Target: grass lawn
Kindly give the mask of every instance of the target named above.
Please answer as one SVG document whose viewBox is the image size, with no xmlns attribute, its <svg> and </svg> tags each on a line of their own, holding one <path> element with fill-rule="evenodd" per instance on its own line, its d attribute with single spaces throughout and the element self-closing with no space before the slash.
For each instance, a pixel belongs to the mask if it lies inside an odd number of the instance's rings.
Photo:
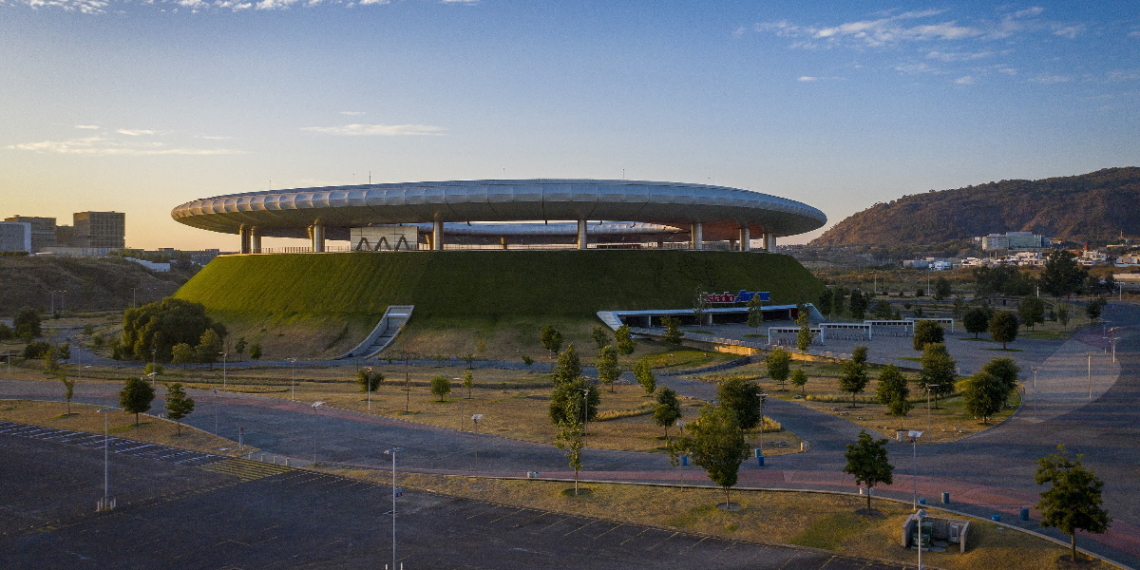
<svg viewBox="0 0 1140 570">
<path fill-rule="evenodd" d="M 180 432 L 175 422 L 144 414 L 139 415 L 139 425 L 135 427 L 135 415 L 116 410 L 108 413 L 109 431 L 111 436 L 188 449 L 214 454 L 235 456 L 258 450 L 247 446 L 239 453 L 234 442 L 213 435 L 186 425 L 181 425 Z M 67 413 L 68 406 L 64 403 L 20 400 L 0 400 L 0 420 L 30 424 L 53 428 L 104 434 L 104 414 L 98 412 L 99 406 L 71 403 L 71 414 Z M 161 408 L 151 408 L 156 412 Z M 157 399 L 156 405 L 162 406 Z"/>
<path fill-rule="evenodd" d="M 529 480 L 492 480 L 410 473 L 400 475 L 400 486 L 516 506 L 604 518 L 613 521 L 656 525 L 744 540 L 805 546 L 850 554 L 913 563 L 916 553 L 897 544 L 898 529 L 911 511 L 908 505 L 877 499 L 873 500 L 874 516 L 861 515 L 866 499 L 856 496 L 800 492 L 732 491 L 731 500 L 744 506 L 742 510 L 727 512 L 714 507 L 725 500 L 720 488 L 686 488 L 609 484 L 582 484 L 592 493 L 576 496 L 561 493 L 573 483 Z M 1068 551 L 1063 546 L 1016 531 L 1002 530 L 989 521 L 971 520 L 968 552 L 924 552 L 924 562 L 934 567 L 956 570 L 1032 570 L 1055 567 L 1055 562 Z M 342 469 L 340 474 L 386 483 L 385 473 Z M 1112 568 L 1099 562 L 1081 568 Z M 933 517 L 939 515 L 937 508 L 927 507 Z"/>
</svg>

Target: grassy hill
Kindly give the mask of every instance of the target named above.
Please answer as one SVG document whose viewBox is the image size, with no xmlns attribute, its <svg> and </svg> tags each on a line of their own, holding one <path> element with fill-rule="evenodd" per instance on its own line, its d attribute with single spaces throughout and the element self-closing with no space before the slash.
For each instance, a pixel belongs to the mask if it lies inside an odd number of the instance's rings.
<svg viewBox="0 0 1140 570">
<path fill-rule="evenodd" d="M 202 303 L 237 334 L 263 341 L 268 356 L 276 352 L 274 345 L 288 342 L 295 356 L 328 354 L 349 348 L 362 338 L 390 304 L 411 304 L 417 306 L 410 328 L 422 330 L 461 327 L 466 323 L 491 336 L 497 322 L 529 323 L 550 320 L 569 323 L 596 320 L 595 311 L 611 309 L 688 308 L 698 287 L 711 291 L 770 290 L 774 304 L 816 299 L 823 285 L 792 257 L 774 254 L 725 252 L 597 250 L 569 251 L 472 251 L 312 254 L 220 257 L 212 262 L 179 290 L 175 297 Z"/>
<path fill-rule="evenodd" d="M 0 315 L 12 315 L 22 307 L 30 306 L 44 313 L 49 312 L 53 294 L 56 310 L 62 309 L 68 313 L 111 310 L 122 310 L 131 306 L 133 294 L 139 305 L 158 300 L 173 293 L 188 279 L 193 271 L 152 272 L 137 264 L 118 258 L 91 259 L 48 256 L 0 256 Z"/>
<path fill-rule="evenodd" d="M 1009 231 L 1027 231 L 1077 242 L 1089 241 L 1103 243 L 1119 239 L 1120 232 L 1133 236 L 1140 233 L 1140 167 L 1106 169 L 1084 175 L 1036 180 L 1006 180 L 951 190 L 935 191 L 907 196 L 887 203 L 878 203 L 843 220 L 813 241 L 811 245 L 875 245 L 936 244 Z"/>
</svg>

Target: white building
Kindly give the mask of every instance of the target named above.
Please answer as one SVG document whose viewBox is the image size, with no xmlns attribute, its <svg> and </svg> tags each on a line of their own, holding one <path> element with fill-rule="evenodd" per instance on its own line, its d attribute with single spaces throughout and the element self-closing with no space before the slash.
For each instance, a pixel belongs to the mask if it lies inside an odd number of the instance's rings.
<svg viewBox="0 0 1140 570">
<path fill-rule="evenodd" d="M 1050 241 L 1047 237 L 1029 232 L 1008 232 L 1004 234 L 990 234 L 986 236 L 975 238 L 975 241 L 980 241 L 983 250 L 1011 249 L 1036 249 L 1048 247 Z"/>
<path fill-rule="evenodd" d="M 26 222 L 0 222 L 0 252 L 26 252 L 30 253 L 32 250 L 32 227 L 30 223 Z"/>
</svg>

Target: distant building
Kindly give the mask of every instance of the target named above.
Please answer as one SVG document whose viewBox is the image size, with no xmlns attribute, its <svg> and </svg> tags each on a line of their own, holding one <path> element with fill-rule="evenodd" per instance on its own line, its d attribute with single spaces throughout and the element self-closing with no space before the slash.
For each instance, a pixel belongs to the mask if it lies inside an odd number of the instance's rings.
<svg viewBox="0 0 1140 570">
<path fill-rule="evenodd" d="M 1008 232 L 1004 234 L 991 234 L 987 236 L 975 238 L 975 241 L 980 241 L 983 250 L 1020 249 L 1039 249 L 1049 247 L 1050 241 L 1047 237 L 1029 232 Z"/>
<path fill-rule="evenodd" d="M 55 231 L 56 241 L 56 245 L 60 247 L 75 247 L 75 242 L 74 227 L 67 225 L 57 225 Z"/>
<path fill-rule="evenodd" d="M 24 222 L 0 222 L 0 252 L 17 252 L 21 251 L 31 253 L 32 251 L 32 227 L 30 223 Z"/>
<path fill-rule="evenodd" d="M 125 248 L 125 214 L 116 212 L 80 212 L 73 215 L 74 231 L 73 246 L 84 248 Z"/>
<path fill-rule="evenodd" d="M 37 252 L 49 247 L 57 246 L 56 235 L 56 218 L 24 216 L 18 215 L 6 218 L 4 222 L 25 223 L 31 224 L 31 232 L 32 252 Z"/>
</svg>

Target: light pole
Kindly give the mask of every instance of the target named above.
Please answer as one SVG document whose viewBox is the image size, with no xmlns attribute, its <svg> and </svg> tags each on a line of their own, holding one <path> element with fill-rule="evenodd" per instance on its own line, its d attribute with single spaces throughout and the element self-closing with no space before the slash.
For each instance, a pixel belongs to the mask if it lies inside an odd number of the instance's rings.
<svg viewBox="0 0 1140 570">
<path fill-rule="evenodd" d="M 917 520 L 917 539 L 918 557 L 917 570 L 923 570 L 922 561 L 922 522 L 927 512 L 923 509 L 916 512 Z"/>
<path fill-rule="evenodd" d="M 392 507 L 391 511 L 392 519 L 392 569 L 395 570 L 397 558 L 397 542 L 396 517 L 397 513 L 396 502 L 399 491 L 396 486 L 396 456 L 397 452 L 402 451 L 403 447 L 394 447 L 384 452 L 384 453 L 391 456 L 392 460 Z"/>
<path fill-rule="evenodd" d="M 924 433 L 923 431 L 909 430 L 907 433 L 912 445 L 913 471 L 912 471 L 914 483 L 913 510 L 917 510 L 917 455 L 916 451 L 918 438 Z"/>
<path fill-rule="evenodd" d="M 1092 354 L 1088 352 L 1087 357 L 1087 371 L 1088 393 L 1088 400 L 1092 401 L 1092 392 L 1091 369 L 1091 358 Z"/>
<path fill-rule="evenodd" d="M 227 386 L 226 365 L 227 352 L 219 352 L 219 354 L 223 356 L 223 390 L 226 390 Z"/>
<path fill-rule="evenodd" d="M 764 422 L 763 407 L 768 395 L 765 393 L 759 393 L 760 403 L 760 410 L 759 433 L 759 461 L 762 466 L 764 459 L 763 444 Z"/>
<path fill-rule="evenodd" d="M 313 433 L 313 459 L 312 463 L 315 464 L 317 463 L 317 430 L 318 429 L 314 428 Z M 313 409 L 313 413 L 317 413 L 318 408 L 324 405 L 324 401 L 317 401 L 310 405 Z"/>
<path fill-rule="evenodd" d="M 1037 373 L 1039 369 L 1039 367 L 1032 367 L 1031 369 L 1033 373 L 1033 386 L 1036 391 L 1037 385 Z"/>
<path fill-rule="evenodd" d="M 683 493 L 684 488 L 683 477 L 683 469 L 685 461 L 685 457 L 683 454 L 678 460 L 679 470 L 679 475 L 680 489 Z M 681 437 L 683 437 L 683 428 L 686 422 L 678 421 L 677 423 L 679 432 Z"/>
<path fill-rule="evenodd" d="M 478 475 L 478 422 L 483 418 L 483 414 L 475 414 L 470 417 L 473 422 L 475 431 L 474 434 L 474 472 L 476 479 Z"/>
<path fill-rule="evenodd" d="M 103 497 L 97 504 L 97 512 L 111 510 L 115 507 L 115 501 L 109 495 L 109 414 L 115 408 L 105 408 L 97 411 L 104 414 L 105 426 L 105 431 L 104 454 L 105 458 L 104 479 L 104 493 Z"/>
<path fill-rule="evenodd" d="M 290 364 L 291 371 L 291 400 L 296 401 L 295 388 L 295 367 L 296 357 L 289 358 L 291 365 Z"/>
</svg>

